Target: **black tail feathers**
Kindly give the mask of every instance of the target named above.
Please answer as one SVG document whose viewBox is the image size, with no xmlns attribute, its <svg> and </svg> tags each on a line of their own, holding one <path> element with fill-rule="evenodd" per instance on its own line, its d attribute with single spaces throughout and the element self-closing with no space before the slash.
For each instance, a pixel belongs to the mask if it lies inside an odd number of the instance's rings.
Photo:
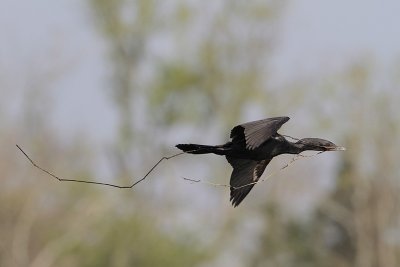
<svg viewBox="0 0 400 267">
<path fill-rule="evenodd" d="M 218 148 L 219 147 L 206 145 L 190 144 L 179 144 L 175 146 L 177 147 L 177 148 L 187 153 L 195 154 L 199 154 L 216 153 L 220 152 Z"/>
</svg>

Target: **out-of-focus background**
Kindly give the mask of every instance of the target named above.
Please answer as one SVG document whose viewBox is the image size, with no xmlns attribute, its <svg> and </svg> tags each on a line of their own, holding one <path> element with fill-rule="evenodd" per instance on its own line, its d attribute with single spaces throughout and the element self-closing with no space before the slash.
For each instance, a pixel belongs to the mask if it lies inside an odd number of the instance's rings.
<svg viewBox="0 0 400 267">
<path fill-rule="evenodd" d="M 202 266 L 230 267 L 249 266 L 332 266 L 339 267 L 400 266 L 400 113 L 398 108 L 400 97 L 400 2 L 396 0 L 372 1 L 250 1 L 220 0 L 216 1 L 96 0 L 23 1 L 2 0 L 0 12 L 0 119 L 1 123 L 0 250 L 0 266 Z M 92 185 L 61 183 L 35 169 L 14 146 L 18 142 L 37 163 L 62 177 L 100 181 L 126 185 L 143 176 L 160 157 L 176 153 L 175 144 L 188 142 L 214 144 L 227 142 L 230 128 L 239 123 L 283 114 L 292 118 L 279 132 L 297 137 L 321 137 L 347 147 L 346 152 L 328 153 L 297 161 L 284 170 L 279 169 L 293 158 L 281 155 L 268 166 L 265 176 L 273 174 L 268 181 L 257 185 L 239 207 L 231 208 L 228 189 L 184 181 L 182 177 L 228 184 L 231 168 L 224 158 L 213 155 L 185 155 L 163 163 L 142 183 L 128 191 Z"/>
</svg>

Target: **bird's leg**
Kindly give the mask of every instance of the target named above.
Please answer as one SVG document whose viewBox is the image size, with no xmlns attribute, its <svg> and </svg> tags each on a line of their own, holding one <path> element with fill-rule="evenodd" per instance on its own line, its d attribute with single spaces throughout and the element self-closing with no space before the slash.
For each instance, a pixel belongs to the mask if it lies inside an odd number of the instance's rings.
<svg viewBox="0 0 400 267">
<path fill-rule="evenodd" d="M 180 152 L 171 156 L 167 157 L 162 157 L 144 176 L 140 179 L 127 186 L 122 186 L 114 184 L 93 181 L 89 181 L 74 179 L 66 179 L 62 178 L 43 168 L 31 159 L 23 149 L 18 145 L 16 145 L 16 146 L 30 162 L 33 166 L 41 171 L 54 178 L 61 182 L 73 182 L 91 184 L 106 186 L 113 187 L 121 189 L 128 189 L 132 188 L 139 183 L 146 179 L 151 172 L 164 160 L 168 160 L 175 157 L 188 153 L 193 152 L 193 151 Z"/>
</svg>

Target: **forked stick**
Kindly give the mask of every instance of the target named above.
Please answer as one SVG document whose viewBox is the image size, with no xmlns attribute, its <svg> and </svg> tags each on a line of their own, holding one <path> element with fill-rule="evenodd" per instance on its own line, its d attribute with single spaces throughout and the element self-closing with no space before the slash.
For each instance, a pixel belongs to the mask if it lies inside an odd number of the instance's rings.
<svg viewBox="0 0 400 267">
<path fill-rule="evenodd" d="M 107 183 L 93 181 L 89 181 L 73 179 L 65 179 L 58 176 L 43 168 L 34 162 L 27 154 L 19 145 L 16 145 L 16 146 L 30 162 L 34 167 L 47 174 L 61 182 L 74 182 L 90 184 L 94 184 L 98 185 L 107 186 L 123 189 L 130 189 L 147 178 L 147 176 L 164 160 L 168 160 L 170 159 L 189 152 L 193 152 L 194 151 L 181 152 L 168 157 L 162 157 L 145 175 L 145 176 L 140 179 L 136 181 L 132 184 L 128 186 L 123 186 Z"/>
</svg>

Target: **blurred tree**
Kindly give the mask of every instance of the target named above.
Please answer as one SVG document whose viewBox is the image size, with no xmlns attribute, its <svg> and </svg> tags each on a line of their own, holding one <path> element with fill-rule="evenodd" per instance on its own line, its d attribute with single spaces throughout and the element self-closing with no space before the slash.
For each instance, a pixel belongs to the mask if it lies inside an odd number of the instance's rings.
<svg viewBox="0 0 400 267">
<path fill-rule="evenodd" d="M 90 6 L 93 11 L 96 24 L 109 43 L 112 68 L 112 88 L 110 92 L 113 98 L 120 122 L 119 132 L 119 137 L 116 141 L 116 147 L 113 157 L 117 158 L 115 169 L 119 172 L 121 177 L 125 177 L 130 171 L 128 167 L 133 164 L 130 155 L 135 141 L 144 137 L 136 130 L 139 123 L 146 123 L 145 119 L 140 121 L 136 120 L 135 113 L 145 113 L 139 109 L 144 108 L 140 103 L 143 88 L 137 82 L 139 78 L 140 67 L 144 60 L 146 55 L 146 48 L 148 41 L 156 26 L 157 22 L 157 16 L 155 6 L 155 2 L 151 0 L 147 1 L 142 0 L 138 1 L 115 0 L 111 1 L 103 0 L 90 0 Z M 140 107 L 135 109 L 136 106 Z"/>
<path fill-rule="evenodd" d="M 153 81 L 153 88 L 150 99 L 152 104 L 157 107 L 152 114 L 161 123 L 167 123 L 179 120 L 192 121 L 196 120 L 200 117 L 200 121 L 215 120 L 220 124 L 224 124 L 223 129 L 230 127 L 240 118 L 250 103 L 253 105 L 264 104 L 269 95 L 268 79 L 271 50 L 276 33 L 275 25 L 285 1 L 255 2 L 245 4 L 238 1 L 223 1 L 221 7 L 214 11 L 209 3 L 202 4 L 200 12 L 198 5 L 194 8 L 186 7 L 186 13 L 191 14 L 191 20 L 200 21 L 206 16 L 208 22 L 201 26 L 207 29 L 199 29 L 195 27 L 181 26 L 180 35 L 190 36 L 190 34 L 201 34 L 201 39 L 194 43 L 192 39 L 183 40 L 179 38 L 177 57 L 167 61 L 161 62 L 158 73 L 158 77 Z M 273 108 L 269 106 L 269 112 L 273 112 Z"/>
</svg>

